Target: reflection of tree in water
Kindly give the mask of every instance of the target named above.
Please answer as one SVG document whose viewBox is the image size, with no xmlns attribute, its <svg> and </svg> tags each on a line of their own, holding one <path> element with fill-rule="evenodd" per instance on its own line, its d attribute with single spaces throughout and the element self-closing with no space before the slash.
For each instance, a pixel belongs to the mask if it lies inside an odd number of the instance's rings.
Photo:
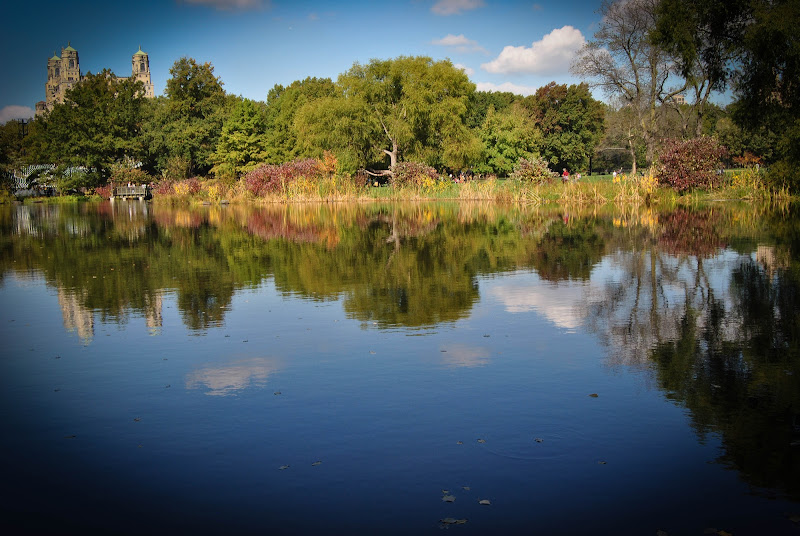
<svg viewBox="0 0 800 536">
<path fill-rule="evenodd" d="M 778 489 L 800 500 L 800 451 L 792 443 L 800 440 L 800 434 L 794 427 L 800 424 L 800 329 L 797 318 L 797 309 L 800 302 L 800 281 L 784 272 L 771 279 L 762 267 L 751 261 L 734 270 L 731 287 L 733 304 L 727 311 L 722 301 L 709 296 L 709 311 L 703 323 L 697 324 L 693 309 L 687 306 L 676 339 L 659 343 L 652 352 L 658 382 L 669 398 L 690 410 L 693 424 L 701 435 L 711 431 L 720 433 L 726 451 L 719 461 L 737 468 L 745 480 L 753 486 Z M 732 316 L 740 320 L 738 330 L 732 334 L 724 326 Z"/>
<path fill-rule="evenodd" d="M 651 371 L 656 385 L 665 392 L 667 397 L 690 411 L 692 422 L 700 437 L 711 432 L 720 434 L 725 450 L 719 461 L 738 469 L 743 478 L 753 486 L 779 489 L 796 499 L 800 498 L 800 451 L 791 444 L 800 440 L 800 434 L 792 427 L 800 424 L 800 322 L 797 312 L 800 301 L 800 282 L 796 260 L 789 260 L 786 251 L 797 252 L 796 243 L 780 246 L 741 247 L 742 255 L 728 250 L 711 257 L 725 241 L 720 235 L 731 231 L 723 227 L 698 231 L 696 240 L 688 230 L 681 239 L 651 240 L 649 249 L 622 248 L 604 260 L 607 281 L 593 287 L 587 323 L 610 348 L 609 363 L 630 365 Z M 676 237 L 679 233 L 674 229 L 654 230 L 656 236 Z M 703 216 L 692 220 L 708 226 L 712 218 Z M 792 237 L 797 231 L 784 229 Z"/>
<path fill-rule="evenodd" d="M 531 260 L 532 264 L 543 279 L 550 281 L 573 280 L 588 280 L 593 266 L 601 260 L 606 250 L 606 243 L 600 233 L 601 229 L 600 222 L 593 219 L 586 219 L 570 220 L 568 224 L 559 219 L 552 222 L 539 240 L 538 246 Z"/>
<path fill-rule="evenodd" d="M 678 208 L 668 213 L 659 215 L 658 220 L 660 231 L 658 238 L 660 249 L 668 253 L 679 255 L 684 254 L 700 257 L 707 257 L 713 255 L 726 245 L 719 234 L 720 220 L 718 213 L 710 210 L 701 211 Z"/>
</svg>

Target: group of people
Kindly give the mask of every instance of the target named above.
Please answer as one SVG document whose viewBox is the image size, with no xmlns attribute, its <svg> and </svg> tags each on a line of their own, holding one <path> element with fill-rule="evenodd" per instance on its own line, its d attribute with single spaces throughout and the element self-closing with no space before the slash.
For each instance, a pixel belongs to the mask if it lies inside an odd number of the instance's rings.
<svg viewBox="0 0 800 536">
<path fill-rule="evenodd" d="M 566 168 L 563 168 L 562 175 L 561 174 L 562 180 L 564 184 L 570 180 L 570 174 Z M 581 174 L 577 173 L 573 179 L 577 181 L 581 179 Z"/>
</svg>

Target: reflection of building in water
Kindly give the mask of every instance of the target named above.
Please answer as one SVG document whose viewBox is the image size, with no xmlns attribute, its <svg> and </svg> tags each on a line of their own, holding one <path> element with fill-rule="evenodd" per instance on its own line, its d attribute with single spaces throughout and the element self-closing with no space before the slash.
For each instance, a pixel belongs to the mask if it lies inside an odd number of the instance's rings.
<svg viewBox="0 0 800 536">
<path fill-rule="evenodd" d="M 266 358 L 247 358 L 223 366 L 202 368 L 187 375 L 185 384 L 187 389 L 196 389 L 206 385 L 210 390 L 205 394 L 217 396 L 226 396 L 253 385 L 262 387 L 268 377 L 282 367 L 275 360 Z"/>
<path fill-rule="evenodd" d="M 160 333 L 160 329 L 163 321 L 162 315 L 163 305 L 163 299 L 161 295 L 157 294 L 153 296 L 148 294 L 144 296 L 144 313 L 146 324 L 152 336 Z"/>
<path fill-rule="evenodd" d="M 94 336 L 94 316 L 92 311 L 83 306 L 79 297 L 76 293 L 59 288 L 57 292 L 58 299 L 62 314 L 65 329 L 69 332 L 76 332 L 81 339 L 84 345 L 88 345 L 92 340 Z"/>
<path fill-rule="evenodd" d="M 774 246 L 758 245 L 756 252 L 756 261 L 765 269 L 768 274 L 773 274 L 778 269 L 787 268 L 789 265 L 789 259 L 785 256 L 780 256 L 777 254 Z"/>
</svg>

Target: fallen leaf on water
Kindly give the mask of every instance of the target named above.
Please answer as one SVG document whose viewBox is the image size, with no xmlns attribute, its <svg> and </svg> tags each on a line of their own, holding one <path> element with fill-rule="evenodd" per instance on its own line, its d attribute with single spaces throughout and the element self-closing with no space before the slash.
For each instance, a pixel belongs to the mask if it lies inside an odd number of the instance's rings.
<svg viewBox="0 0 800 536">
<path fill-rule="evenodd" d="M 596 393 L 592 393 L 588 395 L 590 397 L 597 398 L 599 395 Z"/>
<path fill-rule="evenodd" d="M 720 536 L 733 536 L 732 533 L 730 533 L 724 530 L 721 530 L 716 533 Z"/>
<path fill-rule="evenodd" d="M 471 490 L 470 486 L 463 486 L 462 489 L 466 491 L 470 491 Z"/>
<path fill-rule="evenodd" d="M 607 462 L 603 460 L 601 460 L 596 463 L 603 465 L 607 464 Z"/>
<path fill-rule="evenodd" d="M 448 525 L 465 524 L 467 523 L 467 519 L 466 519 L 445 518 L 440 520 L 441 525 Z"/>
<path fill-rule="evenodd" d="M 480 500 L 479 503 L 481 505 L 491 505 L 491 501 L 487 499 L 482 499 L 484 500 Z"/>
<path fill-rule="evenodd" d="M 459 445 L 463 445 L 463 441 L 458 440 L 456 444 Z"/>
<path fill-rule="evenodd" d="M 274 395 L 280 395 L 282 394 L 281 391 L 278 391 L 274 392 Z"/>
<path fill-rule="evenodd" d="M 544 440 L 541 438 L 535 438 L 534 441 L 538 443 L 542 443 Z"/>
<path fill-rule="evenodd" d="M 455 502 L 456 499 L 455 496 L 451 495 L 445 495 L 442 497 L 442 501 L 450 503 Z"/>
<path fill-rule="evenodd" d="M 321 462 L 323 461 L 319 461 L 319 460 L 314 462 L 310 465 L 315 466 L 317 466 L 323 463 Z"/>
<path fill-rule="evenodd" d="M 794 523 L 799 524 L 800 524 L 800 514 L 787 514 L 788 519 Z"/>
<path fill-rule="evenodd" d="M 443 489 L 441 490 L 444 495 L 445 495 L 449 494 L 449 490 Z"/>
<path fill-rule="evenodd" d="M 486 443 L 486 440 L 482 439 L 478 439 L 477 442 L 480 443 Z"/>
<path fill-rule="evenodd" d="M 137 417 L 133 419 L 135 423 L 136 422 L 140 422 L 141 420 L 141 418 L 139 417 Z"/>
<path fill-rule="evenodd" d="M 279 470 L 284 470 L 289 468 L 291 466 L 287 465 L 283 465 L 279 467 Z"/>
<path fill-rule="evenodd" d="M 668 533 L 665 531 L 661 530 L 657 530 L 656 535 L 657 536 L 668 536 Z"/>
</svg>

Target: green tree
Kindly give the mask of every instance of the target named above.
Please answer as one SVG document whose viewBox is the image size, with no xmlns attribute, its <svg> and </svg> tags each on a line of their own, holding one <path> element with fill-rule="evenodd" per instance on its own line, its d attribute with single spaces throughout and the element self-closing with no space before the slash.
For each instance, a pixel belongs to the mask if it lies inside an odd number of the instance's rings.
<svg viewBox="0 0 800 536">
<path fill-rule="evenodd" d="M 485 121 L 490 108 L 494 108 L 494 112 L 503 112 L 510 108 L 514 103 L 523 100 L 521 96 L 508 92 L 475 91 L 469 97 L 465 122 L 470 129 L 478 129 L 482 127 Z"/>
<path fill-rule="evenodd" d="M 570 85 L 551 83 L 538 89 L 536 93 L 522 101 L 536 125 L 542 132 L 542 154 L 556 171 L 561 169 L 578 170 L 588 168 L 589 157 L 593 154 L 602 137 L 604 129 L 604 106 L 592 97 L 587 84 Z"/>
<path fill-rule="evenodd" d="M 236 178 L 240 174 L 252 170 L 266 161 L 267 153 L 265 136 L 266 132 L 266 120 L 263 107 L 248 99 L 242 99 L 235 106 L 230 116 L 225 120 L 215 152 L 211 156 L 211 160 L 214 164 L 212 172 L 221 177 L 231 177 Z"/>
<path fill-rule="evenodd" d="M 302 81 L 295 81 L 287 87 L 276 85 L 270 90 L 267 99 L 266 119 L 267 123 L 267 162 L 273 164 L 279 164 L 304 157 L 313 157 L 320 156 L 321 152 L 305 146 L 298 138 L 295 122 L 298 110 L 306 104 L 325 97 L 333 97 L 336 93 L 336 88 L 332 80 L 328 78 L 307 78 Z"/>
<path fill-rule="evenodd" d="M 490 106 L 479 134 L 485 150 L 483 162 L 476 166 L 476 170 L 482 173 L 492 173 L 502 177 L 507 177 L 512 171 L 521 158 L 530 158 L 538 155 L 542 142 L 542 134 L 519 106 L 513 106 L 504 111 L 499 112 Z"/>
<path fill-rule="evenodd" d="M 480 143 L 465 125 L 468 99 L 474 87 L 462 70 L 455 68 L 449 60 L 435 62 L 428 57 L 400 57 L 392 60 L 372 60 L 366 65 L 356 64 L 338 78 L 337 85 L 339 96 L 308 103 L 298 118 L 298 126 L 309 138 L 326 144 L 319 149 L 345 150 L 364 159 L 359 164 L 366 166 L 382 157 L 388 157 L 389 169 L 402 159 L 423 161 L 429 165 L 462 168 L 478 157 L 480 152 Z M 342 135 L 356 131 L 363 133 L 358 138 L 358 148 L 354 147 L 353 141 Z M 322 129 L 335 128 L 335 135 Z M 317 118 L 326 120 L 319 123 L 310 120 Z M 361 141 L 366 142 L 367 146 L 361 146 Z"/>
<path fill-rule="evenodd" d="M 100 186 L 109 178 L 112 165 L 131 158 L 138 159 L 142 154 L 140 137 L 142 118 L 143 87 L 141 83 L 128 79 L 118 79 L 108 69 L 96 74 L 88 73 L 80 82 L 66 92 L 65 101 L 57 105 L 42 118 L 37 120 L 25 142 L 28 153 L 27 159 L 34 163 L 52 163 L 62 167 L 86 167 L 89 173 L 62 176 L 58 181 L 61 189 Z"/>
<path fill-rule="evenodd" d="M 209 172 L 214 163 L 211 157 L 217 146 L 229 103 L 221 82 L 213 73 L 214 69 L 210 63 L 198 64 L 194 59 L 184 57 L 174 63 L 170 71 L 171 77 L 167 82 L 165 92 L 167 98 L 159 98 L 149 103 L 145 137 L 147 143 L 149 163 L 154 169 L 164 172 L 171 168 L 182 168 L 184 175 Z"/>
</svg>

